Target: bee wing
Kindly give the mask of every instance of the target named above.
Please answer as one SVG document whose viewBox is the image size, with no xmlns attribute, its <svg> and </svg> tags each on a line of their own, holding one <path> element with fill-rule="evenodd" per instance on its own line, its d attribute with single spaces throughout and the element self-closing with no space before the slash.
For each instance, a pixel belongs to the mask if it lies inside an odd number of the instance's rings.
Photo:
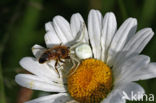
<svg viewBox="0 0 156 103">
<path fill-rule="evenodd" d="M 33 55 L 37 58 L 38 58 L 42 55 L 41 54 L 47 49 L 39 45 L 35 44 L 32 48 Z"/>
</svg>

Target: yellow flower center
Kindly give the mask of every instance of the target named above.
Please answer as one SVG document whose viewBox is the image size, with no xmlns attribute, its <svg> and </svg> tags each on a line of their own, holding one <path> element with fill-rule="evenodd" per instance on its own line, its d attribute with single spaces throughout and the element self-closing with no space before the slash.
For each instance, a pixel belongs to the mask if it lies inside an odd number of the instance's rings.
<svg viewBox="0 0 156 103">
<path fill-rule="evenodd" d="M 84 59 L 77 69 L 71 76 L 69 73 L 68 82 L 68 91 L 72 97 L 76 100 L 81 103 L 98 103 L 107 96 L 107 95 L 110 91 L 112 87 L 112 73 L 110 68 L 103 62 L 99 60 L 93 59 L 86 59 L 85 61 Z M 71 72 L 72 74 L 72 71 Z"/>
</svg>

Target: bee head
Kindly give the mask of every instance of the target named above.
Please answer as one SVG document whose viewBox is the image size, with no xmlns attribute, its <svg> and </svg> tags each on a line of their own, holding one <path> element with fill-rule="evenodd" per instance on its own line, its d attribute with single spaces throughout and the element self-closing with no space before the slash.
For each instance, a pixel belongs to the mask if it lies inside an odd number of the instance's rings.
<svg viewBox="0 0 156 103">
<path fill-rule="evenodd" d="M 43 53 L 40 57 L 39 59 L 39 63 L 44 63 L 49 60 L 49 55 L 47 53 Z"/>
</svg>

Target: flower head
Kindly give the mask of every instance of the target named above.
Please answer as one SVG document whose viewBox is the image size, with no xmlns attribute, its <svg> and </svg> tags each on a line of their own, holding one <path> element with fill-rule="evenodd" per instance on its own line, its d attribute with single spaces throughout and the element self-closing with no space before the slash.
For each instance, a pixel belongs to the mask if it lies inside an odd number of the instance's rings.
<svg viewBox="0 0 156 103">
<path fill-rule="evenodd" d="M 46 29 L 45 40 L 47 48 L 51 48 L 56 45 L 62 44 L 71 47 L 77 42 L 81 42 L 77 39 L 83 35 L 82 43 L 75 47 L 75 50 L 73 54 L 75 57 L 65 61 L 65 63 L 59 63 L 64 66 L 57 67 L 61 76 L 59 77 L 57 72 L 55 70 L 55 60 L 52 60 L 47 63 L 39 64 L 38 59 L 42 53 L 46 50 L 44 47 L 38 45 L 34 45 L 32 49 L 35 58 L 31 57 L 24 57 L 20 62 L 20 64 L 23 68 L 32 73 L 33 74 L 20 74 L 16 75 L 15 79 L 18 84 L 22 86 L 36 90 L 40 90 L 48 92 L 53 92 L 57 93 L 35 99 L 27 102 L 28 103 L 74 103 L 78 102 L 85 103 L 124 103 L 127 101 L 122 96 L 123 91 L 129 96 L 132 91 L 135 93 L 139 92 L 143 94 L 144 90 L 141 86 L 134 82 L 135 81 L 147 79 L 154 78 L 156 77 L 156 63 L 151 63 L 149 57 L 144 55 L 140 55 L 141 52 L 146 45 L 150 40 L 154 34 L 151 28 L 145 28 L 141 30 L 136 33 L 137 25 L 137 20 L 134 18 L 128 18 L 117 30 L 117 26 L 116 19 L 113 13 L 111 12 L 106 13 L 104 18 L 98 10 L 91 10 L 88 17 L 88 30 L 84 23 L 83 27 L 84 20 L 79 13 L 73 14 L 71 18 L 70 24 L 63 17 L 59 16 L 54 17 L 53 21 L 46 23 L 45 27 Z M 78 62 L 75 63 L 72 62 L 73 59 Z M 78 67 L 73 66 L 74 64 Z"/>
</svg>

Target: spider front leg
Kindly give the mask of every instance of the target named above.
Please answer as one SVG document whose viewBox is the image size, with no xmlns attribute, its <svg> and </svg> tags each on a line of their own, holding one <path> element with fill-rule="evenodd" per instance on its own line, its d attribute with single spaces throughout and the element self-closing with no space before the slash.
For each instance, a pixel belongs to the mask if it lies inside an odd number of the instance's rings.
<svg viewBox="0 0 156 103">
<path fill-rule="evenodd" d="M 72 69 L 74 70 L 67 76 L 70 76 L 75 73 L 77 69 L 80 64 L 80 61 L 78 59 L 71 55 L 70 57 L 73 64 Z M 75 62 L 77 62 L 77 66 L 76 63 Z"/>
<path fill-rule="evenodd" d="M 85 25 L 84 21 L 81 25 L 80 31 L 79 31 L 77 35 L 81 35 L 80 36 L 76 44 L 75 44 L 70 47 L 70 52 L 72 50 L 81 44 L 82 44 L 85 37 Z"/>
</svg>

